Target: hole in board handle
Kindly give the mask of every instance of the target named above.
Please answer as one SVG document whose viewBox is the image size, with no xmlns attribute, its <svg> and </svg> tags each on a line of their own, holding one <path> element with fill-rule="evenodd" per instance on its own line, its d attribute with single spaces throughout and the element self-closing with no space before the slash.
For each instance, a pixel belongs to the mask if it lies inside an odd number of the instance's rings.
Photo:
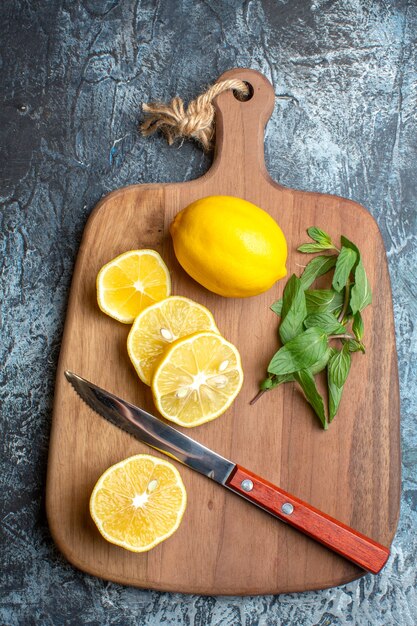
<svg viewBox="0 0 417 626">
<path fill-rule="evenodd" d="M 246 102 L 252 99 L 254 92 L 253 86 L 247 81 L 243 81 L 248 88 L 250 92 L 246 95 L 241 94 L 233 89 L 233 94 L 236 99 L 241 102 Z"/>
</svg>

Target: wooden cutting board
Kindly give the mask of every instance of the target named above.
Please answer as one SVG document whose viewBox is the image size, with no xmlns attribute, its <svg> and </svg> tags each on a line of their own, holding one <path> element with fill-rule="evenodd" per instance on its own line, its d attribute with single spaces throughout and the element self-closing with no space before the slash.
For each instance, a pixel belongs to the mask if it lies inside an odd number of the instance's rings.
<svg viewBox="0 0 417 626">
<path fill-rule="evenodd" d="M 179 466 L 188 494 L 188 506 L 179 530 L 169 539 L 146 554 L 134 554 L 105 542 L 89 517 L 89 498 L 97 478 L 111 465 L 133 454 L 151 451 L 95 414 L 80 400 L 63 376 L 66 368 L 154 413 L 150 390 L 139 381 L 127 356 L 126 339 L 130 326 L 118 323 L 100 312 L 96 303 L 95 280 L 100 267 L 118 254 L 134 248 L 153 248 L 159 251 L 170 269 L 174 294 L 188 296 L 210 308 L 223 335 L 240 349 L 245 376 L 244 387 L 232 407 L 219 419 L 186 432 L 194 438 L 388 547 L 394 536 L 399 513 L 400 479 L 399 400 L 395 341 L 390 283 L 382 238 L 373 217 L 361 206 L 345 198 L 288 189 L 270 179 L 264 164 L 264 128 L 274 108 L 274 91 L 268 80 L 256 71 L 236 68 L 220 78 L 238 77 L 253 85 L 253 98 L 240 103 L 230 91 L 217 97 L 216 150 L 213 165 L 205 176 L 187 183 L 135 185 L 112 192 L 100 202 L 89 218 L 80 248 L 73 279 L 57 375 L 47 483 L 47 511 L 51 532 L 58 547 L 73 565 L 91 574 L 124 584 L 160 590 L 202 594 L 270 594 L 318 589 L 343 584 L 365 574 L 359 568 L 188 468 Z M 278 319 L 269 307 L 283 293 L 284 280 L 262 295 L 244 299 L 227 299 L 212 294 L 188 277 L 176 261 L 168 228 L 175 214 L 195 199 L 214 194 L 234 195 L 247 199 L 269 212 L 282 227 L 289 245 L 288 274 L 299 273 L 307 258 L 295 250 L 306 238 L 305 229 L 314 224 L 329 232 L 336 241 L 342 233 L 359 245 L 373 290 L 373 304 L 364 311 L 366 355 L 355 354 L 339 413 L 327 432 L 322 430 L 298 388 L 290 383 L 264 395 L 254 406 L 249 405 L 275 349 Z"/>
</svg>

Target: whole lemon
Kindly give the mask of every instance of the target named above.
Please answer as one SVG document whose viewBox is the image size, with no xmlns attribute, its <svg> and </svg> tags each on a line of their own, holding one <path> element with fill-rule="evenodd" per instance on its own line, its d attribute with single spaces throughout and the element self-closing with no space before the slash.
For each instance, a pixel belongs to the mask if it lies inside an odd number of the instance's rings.
<svg viewBox="0 0 417 626">
<path fill-rule="evenodd" d="M 205 197 L 194 202 L 179 212 L 175 217 L 170 228 L 176 256 L 179 262 L 189 275 L 212 292 L 227 297 L 244 297 L 256 295 L 267 290 L 278 280 L 286 275 L 287 246 L 285 236 L 276 222 L 268 213 L 252 203 L 237 197 L 217 195 Z"/>
</svg>

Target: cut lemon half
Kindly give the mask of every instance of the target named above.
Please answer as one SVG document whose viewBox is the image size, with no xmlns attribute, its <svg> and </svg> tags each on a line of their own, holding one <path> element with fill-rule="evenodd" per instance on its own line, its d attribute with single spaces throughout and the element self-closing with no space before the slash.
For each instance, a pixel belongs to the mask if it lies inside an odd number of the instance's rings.
<svg viewBox="0 0 417 626">
<path fill-rule="evenodd" d="M 204 331 L 176 340 L 165 352 L 155 370 L 152 380 L 152 390 L 156 407 L 164 417 L 182 426 L 191 427 L 199 425 L 214 419 L 226 411 L 230 406 L 240 390 L 243 382 L 243 374 L 239 352 L 236 347 L 224 339 L 221 335 L 208 331 Z"/>
<path fill-rule="evenodd" d="M 149 249 L 127 251 L 107 263 L 99 272 L 97 278 L 97 298 L 100 309 L 105 313 L 123 323 L 132 323 L 137 315 L 148 306 L 169 296 L 171 289 L 171 282 L 168 269 L 157 251 Z"/>
<path fill-rule="evenodd" d="M 150 385 L 155 364 L 169 344 L 180 338 L 198 331 L 208 330 L 219 333 L 213 317 L 209 310 L 200 304 L 182 296 L 171 296 L 146 308 L 136 318 L 128 336 L 127 345 L 128 353 L 139 377 L 145 384 Z"/>
<path fill-rule="evenodd" d="M 169 462 L 150 455 L 141 454 L 129 458 L 109 468 L 99 479 L 93 490 L 90 500 L 90 513 L 101 535 L 108 541 L 133 552 L 143 552 L 149 550 L 173 534 L 179 526 L 186 507 L 186 491 L 178 470 Z"/>
</svg>

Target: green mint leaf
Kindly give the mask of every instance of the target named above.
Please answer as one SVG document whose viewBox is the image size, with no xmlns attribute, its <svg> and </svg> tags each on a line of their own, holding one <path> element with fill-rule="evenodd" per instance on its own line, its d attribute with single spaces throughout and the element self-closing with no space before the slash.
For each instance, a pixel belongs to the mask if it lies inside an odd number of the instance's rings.
<svg viewBox="0 0 417 626">
<path fill-rule="evenodd" d="M 308 289 L 315 279 L 323 275 L 335 266 L 337 258 L 337 255 L 322 255 L 317 257 L 316 257 L 309 262 L 300 278 L 304 290 Z M 277 316 L 282 316 L 283 298 L 280 298 L 269 307 Z M 310 290 L 306 295 L 312 302 L 312 307 L 314 302 L 314 293 L 312 296 Z M 335 311 L 343 305 L 343 301 L 339 306 L 339 298 L 336 296 L 335 304 L 337 304 Z M 323 291 L 328 292 L 328 290 L 317 290 L 318 293 Z"/>
<path fill-rule="evenodd" d="M 356 253 L 357 257 L 356 261 L 353 267 L 354 273 L 354 282 L 350 294 L 350 308 L 353 314 L 362 311 L 366 306 L 372 302 L 372 295 L 369 283 L 361 258 L 360 252 L 356 245 L 342 235 L 341 240 L 343 246 L 351 249 Z"/>
<path fill-rule="evenodd" d="M 328 347 L 327 340 L 327 335 L 321 329 L 313 327 L 308 329 L 292 339 L 275 353 L 268 367 L 268 372 L 274 374 L 281 375 L 288 374 L 312 367 L 323 357 Z"/>
<path fill-rule="evenodd" d="M 363 338 L 364 330 L 364 325 L 362 317 L 359 311 L 357 312 L 356 312 L 353 319 L 352 330 L 357 340 L 359 341 Z"/>
<path fill-rule="evenodd" d="M 351 353 L 357 352 L 361 351 L 359 352 L 365 353 L 365 348 L 364 344 L 360 341 L 358 341 L 351 339 L 346 342 Z"/>
<path fill-rule="evenodd" d="M 300 278 L 304 289 L 308 289 L 315 279 L 327 273 L 331 269 L 336 265 L 337 255 L 322 255 L 314 258 L 309 262 Z"/>
<path fill-rule="evenodd" d="M 321 359 L 314 365 L 310 368 L 311 374 L 315 375 L 319 373 L 325 369 L 328 363 L 329 359 L 331 355 L 331 350 L 327 349 L 325 353 Z"/>
<path fill-rule="evenodd" d="M 281 316 L 282 310 L 283 300 L 281 297 L 280 299 L 273 303 L 270 308 L 276 315 Z"/>
<path fill-rule="evenodd" d="M 322 230 L 316 227 L 311 227 L 306 230 L 311 239 L 320 244 L 327 244 L 327 246 L 333 248 L 334 246 L 330 236 Z"/>
<path fill-rule="evenodd" d="M 292 374 L 282 375 L 283 376 L 274 375 L 270 376 L 263 381 L 260 386 L 260 390 L 269 390 L 274 388 L 285 382 L 289 382 L 294 380 L 294 376 Z"/>
<path fill-rule="evenodd" d="M 282 342 L 285 344 L 299 334 L 303 329 L 303 322 L 307 314 L 305 296 L 301 281 L 294 273 L 285 286 L 283 294 L 283 303 L 281 315 L 281 323 L 279 327 L 279 334 Z"/>
<path fill-rule="evenodd" d="M 344 344 L 344 345 L 341 351 L 337 351 L 331 357 L 328 364 L 328 369 L 329 375 L 332 381 L 338 388 L 343 387 L 348 375 L 350 369 L 351 363 L 351 358 L 348 344 Z"/>
<path fill-rule="evenodd" d="M 313 374 L 309 369 L 305 369 L 295 373 L 295 378 L 301 387 L 307 400 L 314 410 L 320 421 L 324 429 L 327 429 L 327 424 L 323 399 L 318 391 Z"/>
<path fill-rule="evenodd" d="M 331 289 L 332 290 L 306 290 L 305 295 L 306 299 L 307 311 L 308 314 L 325 313 L 333 313 L 342 309 L 343 305 L 343 294 L 335 291 Z"/>
<path fill-rule="evenodd" d="M 333 245 L 331 245 L 320 243 L 305 243 L 307 244 L 303 244 L 296 249 L 299 251 L 305 253 L 314 253 L 334 248 L 333 247 Z"/>
<path fill-rule="evenodd" d="M 281 315 L 283 322 L 287 316 L 289 312 L 293 307 L 299 295 L 302 290 L 302 285 L 300 280 L 294 273 L 287 282 L 283 294 L 283 301 Z"/>
<path fill-rule="evenodd" d="M 354 280 L 354 284 L 351 290 L 350 297 L 350 307 L 353 314 L 361 311 L 372 302 L 372 295 L 370 285 L 362 262 L 360 259 L 355 269 Z"/>
<path fill-rule="evenodd" d="M 331 423 L 337 412 L 339 407 L 342 396 L 343 390 L 343 384 L 341 387 L 337 386 L 334 380 L 334 374 L 330 367 L 330 361 L 327 369 L 328 391 L 329 422 Z M 335 358 L 340 352 L 334 348 L 330 348 L 330 359 Z"/>
<path fill-rule="evenodd" d="M 350 248 L 342 247 L 342 248 L 337 258 L 332 284 L 333 288 L 338 292 L 341 292 L 346 285 L 353 267 L 357 259 L 356 253 Z"/>
<path fill-rule="evenodd" d="M 352 250 L 356 253 L 356 258 L 357 256 L 355 263 L 353 267 L 353 270 L 355 270 L 358 263 L 361 258 L 361 255 L 359 250 L 356 245 L 344 236 L 341 236 L 341 243 L 343 247 L 348 248 Z"/>
<path fill-rule="evenodd" d="M 346 333 L 346 328 L 343 324 L 339 323 L 333 314 L 325 312 L 326 313 L 321 313 L 308 315 L 304 321 L 305 328 L 315 327 L 315 326 L 320 328 L 329 335 L 340 334 Z"/>
<path fill-rule="evenodd" d="M 328 390 L 329 412 L 329 422 L 331 422 L 335 416 L 338 410 L 340 403 L 343 391 L 343 387 L 337 387 L 334 382 L 330 373 L 330 371 L 328 368 Z"/>
</svg>

